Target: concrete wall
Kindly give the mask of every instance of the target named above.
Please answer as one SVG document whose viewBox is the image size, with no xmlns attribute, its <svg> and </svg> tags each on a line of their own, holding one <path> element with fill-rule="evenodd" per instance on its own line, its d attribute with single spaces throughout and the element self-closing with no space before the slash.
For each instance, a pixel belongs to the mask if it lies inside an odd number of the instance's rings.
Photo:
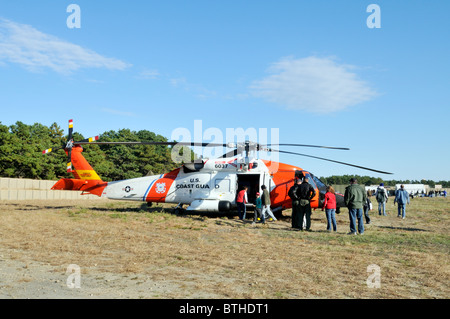
<svg viewBox="0 0 450 319">
<path fill-rule="evenodd" d="M 81 191 L 71 191 L 51 190 L 51 188 L 57 181 L 36 180 L 28 179 L 0 178 L 0 200 L 49 200 L 72 199 L 100 199 L 100 197 L 93 195 L 81 195 Z"/>
</svg>

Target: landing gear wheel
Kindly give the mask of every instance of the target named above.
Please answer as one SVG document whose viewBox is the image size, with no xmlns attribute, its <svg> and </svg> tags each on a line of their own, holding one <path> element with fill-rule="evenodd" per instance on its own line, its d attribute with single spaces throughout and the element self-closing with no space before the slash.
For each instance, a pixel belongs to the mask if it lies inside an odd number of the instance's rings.
<svg viewBox="0 0 450 319">
<path fill-rule="evenodd" d="M 174 213 L 177 215 L 183 215 L 185 214 L 185 210 L 180 208 L 178 208 L 174 210 Z"/>
<path fill-rule="evenodd" d="M 178 206 L 174 208 L 174 214 L 179 215 L 183 215 L 185 212 L 185 208 L 184 210 L 182 206 L 178 205 Z"/>
</svg>

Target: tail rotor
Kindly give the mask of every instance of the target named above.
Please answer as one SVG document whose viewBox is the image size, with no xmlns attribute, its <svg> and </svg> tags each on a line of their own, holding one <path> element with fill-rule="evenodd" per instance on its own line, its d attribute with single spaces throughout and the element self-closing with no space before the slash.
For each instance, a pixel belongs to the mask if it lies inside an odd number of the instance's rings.
<svg viewBox="0 0 450 319">
<path fill-rule="evenodd" d="M 47 149 L 42 152 L 44 154 L 48 154 L 57 150 L 62 149 L 66 151 L 67 155 L 67 163 L 66 167 L 68 173 L 72 173 L 73 171 L 72 158 L 72 150 L 74 146 L 74 145 L 78 144 L 78 142 L 74 142 L 73 137 L 73 126 L 74 124 L 72 119 L 70 119 L 68 123 L 68 135 L 67 142 L 60 147 Z M 99 136 L 95 136 L 97 137 L 94 137 L 82 140 L 81 143 L 85 144 L 97 141 Z"/>
<path fill-rule="evenodd" d="M 73 140 L 73 121 L 71 118 L 69 121 L 69 134 L 67 143 L 65 147 L 66 150 L 67 148 L 67 156 L 68 154 L 67 161 L 67 172 L 70 173 L 72 172 L 72 161 L 71 156 L 73 145 L 74 145 Z"/>
</svg>

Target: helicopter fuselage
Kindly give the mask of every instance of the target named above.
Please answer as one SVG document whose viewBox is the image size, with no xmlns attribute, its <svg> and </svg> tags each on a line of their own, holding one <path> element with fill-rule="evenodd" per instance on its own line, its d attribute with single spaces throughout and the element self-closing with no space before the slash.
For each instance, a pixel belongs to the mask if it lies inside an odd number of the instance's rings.
<svg viewBox="0 0 450 319">
<path fill-rule="evenodd" d="M 180 205 L 188 205 L 187 210 L 216 211 L 230 211 L 236 206 L 235 200 L 238 189 L 242 186 L 247 186 L 248 206 L 252 208 L 257 192 L 261 192 L 261 186 L 265 185 L 270 193 L 272 209 L 285 209 L 291 207 L 291 200 L 287 194 L 290 187 L 294 184 L 296 173 L 300 172 L 304 175 L 309 177 L 310 182 L 316 190 L 316 195 L 311 202 L 311 207 L 316 208 L 321 207 L 325 187 L 322 182 L 309 173 L 298 167 L 286 164 L 270 162 L 258 159 L 251 159 L 239 157 L 206 160 L 195 163 L 186 164 L 179 168 L 166 174 L 156 175 L 107 183 L 100 196 L 111 199 L 166 203 L 174 203 Z"/>
</svg>

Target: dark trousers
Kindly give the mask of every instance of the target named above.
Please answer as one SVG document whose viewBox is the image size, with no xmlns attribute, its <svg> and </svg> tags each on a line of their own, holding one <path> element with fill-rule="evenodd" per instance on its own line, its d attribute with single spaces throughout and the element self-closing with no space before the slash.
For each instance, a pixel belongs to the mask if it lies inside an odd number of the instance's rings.
<svg viewBox="0 0 450 319">
<path fill-rule="evenodd" d="M 369 224 L 371 220 L 369 214 L 369 207 L 365 206 L 364 207 L 364 214 L 366 222 L 366 224 Z"/>
<path fill-rule="evenodd" d="M 297 200 L 293 200 L 292 203 L 292 228 L 294 228 L 301 229 L 302 227 L 303 220 L 300 220 L 300 202 Z"/>
<path fill-rule="evenodd" d="M 240 220 L 244 220 L 246 216 L 246 207 L 244 203 L 242 202 L 237 202 L 238 215 Z"/>
<path fill-rule="evenodd" d="M 306 206 L 299 205 L 299 209 L 300 227 L 301 231 L 303 228 L 303 221 L 305 215 L 306 217 L 306 230 L 310 230 L 311 224 L 311 208 L 310 204 L 304 205 Z"/>
<path fill-rule="evenodd" d="M 254 221 L 256 224 L 258 216 L 260 217 L 262 223 L 265 223 L 265 218 L 262 213 L 261 208 L 259 208 L 255 207 L 254 216 Z"/>
</svg>

